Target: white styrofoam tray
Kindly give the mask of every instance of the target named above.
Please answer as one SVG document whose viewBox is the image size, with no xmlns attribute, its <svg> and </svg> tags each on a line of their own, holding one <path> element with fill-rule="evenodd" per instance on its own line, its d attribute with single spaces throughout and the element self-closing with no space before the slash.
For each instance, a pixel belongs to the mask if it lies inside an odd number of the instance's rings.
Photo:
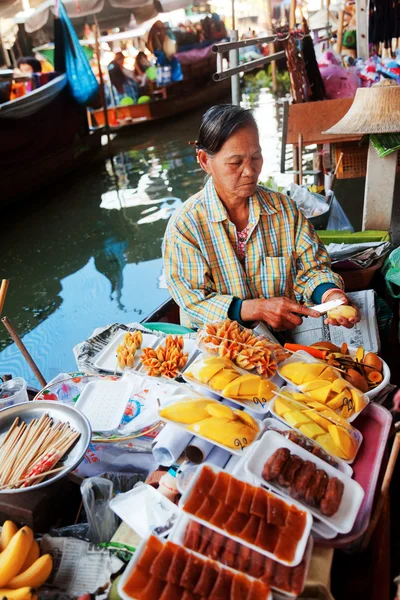
<svg viewBox="0 0 400 600">
<path fill-rule="evenodd" d="M 172 527 L 180 512 L 176 504 L 175 504 L 151 486 L 143 483 L 134 487 L 133 489 L 125 493 L 119 494 L 112 499 L 109 504 L 110 508 L 130 527 L 140 536 L 144 537 L 150 533 L 158 533 L 163 536 L 168 534 Z"/>
<path fill-rule="evenodd" d="M 282 367 L 288 364 L 296 362 L 306 362 L 310 364 L 325 364 L 327 368 L 329 365 L 324 361 L 315 358 L 306 352 L 301 350 L 296 352 L 290 356 L 287 360 L 280 364 L 278 369 L 280 377 L 286 381 L 289 387 L 294 388 L 298 390 L 307 395 L 307 392 L 302 392 L 301 388 L 302 384 L 295 384 L 283 375 L 282 376 L 281 369 Z M 365 404 L 362 410 L 354 413 L 349 417 L 346 420 L 350 423 L 356 419 L 357 417 L 368 404 L 370 400 L 367 394 L 363 394 Z M 335 411 L 338 414 L 340 414 L 340 408 Z M 350 387 L 355 387 L 348 383 L 346 384 Z M 359 392 L 361 390 L 356 390 Z"/>
<path fill-rule="evenodd" d="M 211 394 L 216 395 L 247 409 L 248 409 L 257 414 L 257 418 L 263 418 L 268 412 L 269 401 L 264 402 L 260 399 L 256 398 L 252 401 L 243 401 L 231 398 L 212 388 L 211 386 L 204 384 L 187 374 L 186 367 L 181 375 L 189 385 L 195 384 L 198 388 L 199 391 L 204 390 L 204 394 L 207 395 Z M 282 378 L 277 374 L 268 381 L 276 384 L 279 389 Z M 253 374 L 251 372 L 241 369 L 234 364 L 236 370 L 243 375 Z M 197 359 L 192 363 L 191 368 L 199 360 L 204 360 L 204 354 L 203 354 L 195 358 Z"/>
<path fill-rule="evenodd" d="M 251 474 L 255 476 L 260 484 L 280 493 L 287 498 L 291 498 L 287 488 L 282 487 L 274 481 L 265 481 L 262 476 L 263 467 L 270 456 L 279 448 L 288 448 L 292 454 L 309 461 L 314 462 L 317 468 L 324 470 L 329 477 L 336 477 L 344 483 L 344 490 L 340 506 L 336 514 L 330 517 L 325 516 L 318 510 L 299 500 L 299 504 L 310 511 L 315 517 L 340 533 L 348 533 L 352 529 L 364 496 L 364 490 L 358 483 L 340 471 L 332 467 L 317 457 L 282 436 L 278 432 L 267 431 L 257 445 L 249 451 L 244 461 L 245 469 Z"/>
<path fill-rule="evenodd" d="M 122 600 L 137 600 L 132 596 L 128 595 L 123 589 L 137 563 L 140 559 L 145 549 L 149 536 L 143 539 L 131 559 L 123 573 L 118 584 L 118 594 Z M 193 552 L 185 547 L 185 551 L 189 554 L 198 557 L 203 561 L 210 562 L 214 562 L 200 554 Z M 226 566 L 219 563 L 221 570 L 232 571 L 237 574 L 238 572 Z M 260 598 L 260 600 L 272 600 L 271 590 L 266 598 Z M 249 581 L 254 581 L 254 578 L 247 575 L 243 574 Z M 166 540 L 161 539 L 162 544 L 166 542 Z"/>
<path fill-rule="evenodd" d="M 241 456 L 248 450 L 255 441 L 259 439 L 262 433 L 262 426 L 257 422 L 258 428 L 259 426 L 258 432 L 254 440 L 251 444 L 247 444 L 247 441 L 239 438 L 234 442 L 238 444 L 235 449 L 233 449 L 201 434 L 200 433 L 191 431 L 185 424 L 169 419 L 163 416 L 159 412 L 159 419 L 167 423 L 171 423 L 178 428 L 197 437 L 205 440 L 231 453 Z M 171 400 L 173 401 L 164 404 L 161 408 L 161 410 L 167 407 L 168 405 L 183 402 L 185 402 L 185 399 L 181 399 L 178 401 Z M 210 399 L 210 404 L 217 401 L 213 399 Z"/>
<path fill-rule="evenodd" d="M 119 427 L 127 405 L 132 387 L 132 383 L 127 380 L 122 380 L 112 381 L 100 379 L 95 381 L 89 382 L 84 388 L 76 404 L 76 408 L 80 410 L 88 419 L 94 432 L 108 432 L 113 431 Z"/>
<path fill-rule="evenodd" d="M 306 514 L 306 522 L 303 534 L 297 545 L 295 556 L 291 562 L 278 559 L 274 554 L 246 541 L 240 537 L 229 534 L 228 532 L 190 513 L 191 518 L 208 527 L 260 553 L 288 566 L 295 566 L 300 563 L 303 557 L 311 529 L 313 519 L 309 510 L 294 500 L 285 498 L 279 495 L 269 491 L 269 492 L 283 500 L 288 507 L 293 505 Z M 185 504 L 191 494 L 192 490 L 198 479 L 204 466 L 208 466 L 217 474 L 223 470 L 209 463 L 205 462 L 198 469 L 192 478 L 188 486 L 185 490 L 179 502 L 179 506 L 184 510 Z M 241 479 L 239 476 L 235 478 Z"/>
<path fill-rule="evenodd" d="M 118 346 L 123 343 L 125 334 L 129 332 L 128 331 L 120 329 L 110 341 L 98 354 L 95 358 L 94 365 L 95 368 L 114 373 L 123 373 L 117 362 L 116 351 Z M 135 354 L 133 370 L 137 369 L 140 363 L 140 358 L 142 353 L 142 349 L 146 347 L 153 347 L 160 342 L 160 336 L 156 334 L 146 333 L 142 332 L 143 340 L 140 348 L 136 352 Z"/>
</svg>

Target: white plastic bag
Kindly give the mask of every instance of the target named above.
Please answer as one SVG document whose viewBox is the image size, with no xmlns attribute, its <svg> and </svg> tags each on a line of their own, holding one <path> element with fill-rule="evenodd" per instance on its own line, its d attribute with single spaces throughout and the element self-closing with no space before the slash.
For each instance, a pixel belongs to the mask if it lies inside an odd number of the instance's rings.
<svg viewBox="0 0 400 600">
<path fill-rule="evenodd" d="M 334 195 L 331 204 L 331 209 L 328 221 L 326 228 L 327 230 L 344 231 L 354 232 L 354 229 L 347 217 L 337 198 Z"/>
<path fill-rule="evenodd" d="M 297 208 L 303 213 L 306 218 L 316 217 L 323 214 L 329 210 L 329 205 L 325 202 L 321 200 L 315 195 L 308 191 L 307 186 L 300 186 L 292 182 L 286 189 L 285 192 L 296 204 Z"/>
</svg>

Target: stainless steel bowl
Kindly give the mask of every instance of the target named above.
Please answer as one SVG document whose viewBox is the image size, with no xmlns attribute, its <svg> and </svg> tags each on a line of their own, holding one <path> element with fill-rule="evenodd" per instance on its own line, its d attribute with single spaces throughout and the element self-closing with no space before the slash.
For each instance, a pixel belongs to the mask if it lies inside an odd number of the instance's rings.
<svg viewBox="0 0 400 600">
<path fill-rule="evenodd" d="M 0 410 L 0 441 L 10 428 L 16 417 L 20 417 L 27 424 L 35 418 L 39 419 L 44 414 L 48 414 L 54 421 L 58 420 L 69 423 L 71 427 L 80 433 L 80 437 L 69 453 L 63 459 L 64 469 L 55 474 L 50 478 L 37 484 L 33 483 L 29 487 L 5 490 L 0 490 L 0 494 L 13 494 L 27 492 L 44 487 L 62 478 L 69 472 L 75 469 L 83 459 L 89 446 L 91 439 L 91 427 L 87 418 L 78 410 L 66 404 L 56 401 L 33 401 L 19 404 Z"/>
</svg>

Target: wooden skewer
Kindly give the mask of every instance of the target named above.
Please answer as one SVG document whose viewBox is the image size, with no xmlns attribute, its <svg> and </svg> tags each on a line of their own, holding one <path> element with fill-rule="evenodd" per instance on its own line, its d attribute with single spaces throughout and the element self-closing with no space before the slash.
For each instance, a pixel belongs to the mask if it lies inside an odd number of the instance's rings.
<svg viewBox="0 0 400 600">
<path fill-rule="evenodd" d="M 65 464 L 64 466 L 53 469 L 46 472 L 35 475 L 10 482 L 4 485 L 0 486 L 0 490 L 3 490 L 10 487 L 24 483 L 28 481 L 34 480 L 39 478 L 43 478 L 51 474 L 53 474 L 61 471 L 65 469 Z"/>
<path fill-rule="evenodd" d="M 2 283 L 0 289 L 0 317 L 2 312 L 3 309 L 6 296 L 9 284 L 9 280 L 3 278 Z"/>
</svg>

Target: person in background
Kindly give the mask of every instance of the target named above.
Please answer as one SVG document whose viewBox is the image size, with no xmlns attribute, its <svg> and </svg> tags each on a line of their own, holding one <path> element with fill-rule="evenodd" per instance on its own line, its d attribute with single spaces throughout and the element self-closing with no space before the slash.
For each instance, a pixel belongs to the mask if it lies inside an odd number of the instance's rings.
<svg viewBox="0 0 400 600">
<path fill-rule="evenodd" d="M 331 270 L 328 253 L 310 223 L 287 196 L 269 190 L 257 184 L 263 163 L 257 125 L 251 111 L 232 105 L 218 105 L 209 109 L 203 117 L 196 146 L 198 163 L 209 176 L 204 188 L 185 202 L 169 220 L 163 242 L 163 254 L 167 287 L 180 308 L 182 325 L 197 329 L 205 323 L 216 322 L 229 318 L 243 325 L 261 320 L 276 330 L 295 329 L 305 316 L 319 318 L 320 314 L 312 309 L 312 305 L 338 298 L 349 304 L 341 277 Z M 350 328 L 361 319 L 358 310 L 354 317 L 326 320 L 329 325 L 340 325 Z"/>
<path fill-rule="evenodd" d="M 134 74 L 136 78 L 144 80 L 142 86 L 145 81 L 146 74 L 146 70 L 152 66 L 152 65 L 144 52 L 140 51 L 137 55 L 135 59 L 134 68 Z"/>
<path fill-rule="evenodd" d="M 109 75 L 112 89 L 111 90 L 111 98 L 107 95 L 107 104 L 111 105 L 114 103 L 118 106 L 124 98 L 129 98 L 132 100 L 132 104 L 137 102 L 139 95 L 139 86 L 133 77 L 133 71 L 130 77 L 130 72 L 124 69 L 124 62 L 125 58 L 122 52 L 117 52 L 113 61 L 108 66 Z"/>
<path fill-rule="evenodd" d="M 22 57 L 17 60 L 17 67 L 19 71 L 22 75 L 30 75 L 34 73 L 38 73 L 42 72 L 42 67 L 40 61 L 34 57 Z"/>
</svg>

